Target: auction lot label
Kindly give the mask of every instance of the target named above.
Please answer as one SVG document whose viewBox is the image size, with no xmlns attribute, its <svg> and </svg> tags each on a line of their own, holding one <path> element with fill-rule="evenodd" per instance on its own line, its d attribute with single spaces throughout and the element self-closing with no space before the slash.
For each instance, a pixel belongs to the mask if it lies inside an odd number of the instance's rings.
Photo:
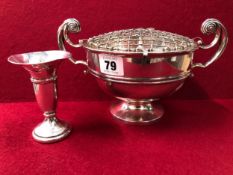
<svg viewBox="0 0 233 175">
<path fill-rule="evenodd" d="M 101 72 L 106 74 L 113 75 L 123 76 L 124 74 L 123 62 L 123 58 L 119 56 L 106 54 L 100 54 L 99 56 L 100 66 L 100 70 Z"/>
</svg>

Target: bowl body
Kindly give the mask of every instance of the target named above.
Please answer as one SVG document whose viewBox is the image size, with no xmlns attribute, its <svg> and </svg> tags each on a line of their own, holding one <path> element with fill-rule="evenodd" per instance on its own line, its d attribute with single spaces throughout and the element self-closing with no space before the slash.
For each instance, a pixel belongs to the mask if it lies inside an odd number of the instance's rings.
<svg viewBox="0 0 233 175">
<path fill-rule="evenodd" d="M 178 54 L 151 54 L 144 56 L 141 54 L 112 54 L 101 52 L 96 52 L 87 49 L 87 60 L 89 72 L 96 77 L 99 85 L 105 92 L 114 96 L 121 99 L 142 100 L 151 99 L 157 99 L 170 94 L 179 89 L 183 84 L 185 79 L 190 75 L 192 59 L 193 59 L 193 52 L 182 53 Z"/>
</svg>

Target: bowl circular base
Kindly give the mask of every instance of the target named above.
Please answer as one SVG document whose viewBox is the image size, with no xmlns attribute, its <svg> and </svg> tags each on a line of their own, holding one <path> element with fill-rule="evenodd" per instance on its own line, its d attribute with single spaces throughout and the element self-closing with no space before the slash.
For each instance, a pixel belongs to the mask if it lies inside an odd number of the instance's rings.
<svg viewBox="0 0 233 175">
<path fill-rule="evenodd" d="M 130 124 L 150 124 L 157 120 L 163 116 L 164 112 L 163 108 L 157 103 L 159 102 L 143 101 L 135 101 L 131 102 L 127 101 L 115 101 L 110 108 L 110 111 L 114 117 L 123 121 Z"/>
</svg>

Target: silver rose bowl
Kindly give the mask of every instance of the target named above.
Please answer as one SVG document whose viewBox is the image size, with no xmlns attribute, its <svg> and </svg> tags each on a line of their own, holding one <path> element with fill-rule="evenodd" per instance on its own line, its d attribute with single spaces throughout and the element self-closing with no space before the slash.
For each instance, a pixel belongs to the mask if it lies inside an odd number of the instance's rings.
<svg viewBox="0 0 233 175">
<path fill-rule="evenodd" d="M 156 120 L 162 116 L 164 112 L 162 107 L 158 103 L 159 99 L 176 91 L 181 88 L 186 78 L 190 76 L 193 68 L 197 67 L 206 68 L 221 56 L 227 44 L 228 39 L 226 29 L 221 22 L 215 19 L 208 19 L 203 22 L 201 28 L 202 34 L 215 34 L 213 41 L 209 44 L 205 44 L 201 38 L 192 39 L 180 35 L 148 28 L 145 29 L 141 28 L 116 31 L 92 37 L 86 40 L 79 40 L 79 44 L 74 44 L 69 38 L 68 34 L 81 32 L 80 23 L 75 19 L 71 18 L 64 21 L 58 30 L 58 45 L 61 50 L 65 50 L 64 42 L 76 48 L 84 47 L 87 53 L 86 60 L 77 60 L 70 58 L 73 63 L 86 65 L 90 73 L 95 76 L 100 87 L 107 93 L 117 98 L 110 108 L 111 113 L 117 118 L 129 123 L 149 123 Z M 194 50 L 201 49 L 208 49 L 218 44 L 218 50 L 207 63 L 193 63 Z"/>
</svg>

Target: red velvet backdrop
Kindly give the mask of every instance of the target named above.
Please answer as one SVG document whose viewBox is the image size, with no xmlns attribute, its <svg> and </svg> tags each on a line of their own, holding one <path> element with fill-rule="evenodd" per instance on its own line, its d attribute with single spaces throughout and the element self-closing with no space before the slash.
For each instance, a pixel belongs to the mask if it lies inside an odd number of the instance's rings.
<svg viewBox="0 0 233 175">
<path fill-rule="evenodd" d="M 233 23 L 233 0 L 215 0 L 211 1 L 197 0 L 140 0 L 118 0 L 114 1 L 106 0 L 65 0 L 0 0 L 0 71 L 0 175 L 26 174 L 86 174 L 109 174 L 114 175 L 124 174 L 128 175 L 143 174 L 177 174 L 181 175 L 188 174 L 193 175 L 213 174 L 233 175 L 233 132 L 232 128 L 233 122 L 233 61 L 231 57 L 233 53 L 232 45 Z M 60 67 L 59 74 L 60 101 L 70 101 L 68 102 L 60 102 L 58 108 L 58 116 L 72 124 L 73 130 L 72 134 L 64 141 L 51 145 L 40 144 L 33 141 L 31 134 L 32 129 L 42 120 L 41 112 L 36 103 L 28 73 L 20 67 L 7 63 L 7 57 L 12 54 L 53 49 L 58 49 L 56 34 L 59 26 L 66 18 L 75 17 L 81 22 L 82 31 L 73 40 L 88 38 L 98 34 L 115 30 L 139 27 L 151 27 L 181 34 L 191 38 L 199 36 L 210 41 L 211 37 L 207 38 L 201 34 L 200 29 L 201 23 L 207 18 L 217 18 L 225 25 L 229 33 L 229 43 L 225 52 L 220 59 L 208 68 L 194 70 L 195 76 L 187 80 L 183 88 L 171 97 L 176 100 L 166 100 L 162 103 L 166 111 L 163 118 L 152 126 L 133 126 L 125 125 L 112 118 L 108 108 L 111 102 L 103 100 L 109 98 L 98 87 L 93 76 L 83 74 L 84 66 L 76 66 L 67 61 Z M 216 50 L 214 48 L 210 50 L 200 50 L 195 53 L 195 61 L 207 61 Z M 76 58 L 85 59 L 84 49 L 69 49 Z M 34 101 L 32 102 L 19 103 L 21 101 Z"/>
<path fill-rule="evenodd" d="M 217 18 L 225 25 L 229 33 L 229 43 L 225 52 L 219 60 L 206 69 L 198 69 L 194 70 L 195 77 L 188 80 L 183 88 L 172 97 L 175 98 L 192 99 L 213 98 L 233 98 L 233 62 L 231 57 L 233 53 L 232 44 L 233 12 L 233 0 L 223 0 L 205 1 L 197 0 L 191 1 L 181 0 L 177 1 L 165 0 L 151 0 L 147 1 L 137 0 L 120 0 L 114 1 L 106 0 L 98 1 L 76 0 L 63 1 L 61 0 L 52 1 L 42 0 L 0 0 L 0 17 L 1 21 L 0 32 L 1 45 L 0 46 L 0 86 L 0 101 L 29 101 L 34 100 L 34 97 L 28 73 L 21 68 L 7 63 L 6 59 L 10 54 L 53 49 L 57 49 L 56 33 L 59 26 L 65 19 L 72 17 L 76 18 L 81 22 L 82 31 L 74 40 L 91 37 L 98 34 L 115 30 L 139 27 L 153 27 L 157 29 L 178 33 L 192 38 L 198 36 L 205 38 L 200 31 L 200 24 L 207 18 Z M 60 100 L 99 100 L 107 98 L 97 86 L 97 84 L 91 75 L 83 75 L 84 66 L 75 66 L 67 61 L 60 67 L 59 76 Z M 195 60 L 206 61 L 216 49 L 197 51 Z M 71 49 L 74 56 L 81 59 L 85 59 L 84 49 Z"/>
</svg>

